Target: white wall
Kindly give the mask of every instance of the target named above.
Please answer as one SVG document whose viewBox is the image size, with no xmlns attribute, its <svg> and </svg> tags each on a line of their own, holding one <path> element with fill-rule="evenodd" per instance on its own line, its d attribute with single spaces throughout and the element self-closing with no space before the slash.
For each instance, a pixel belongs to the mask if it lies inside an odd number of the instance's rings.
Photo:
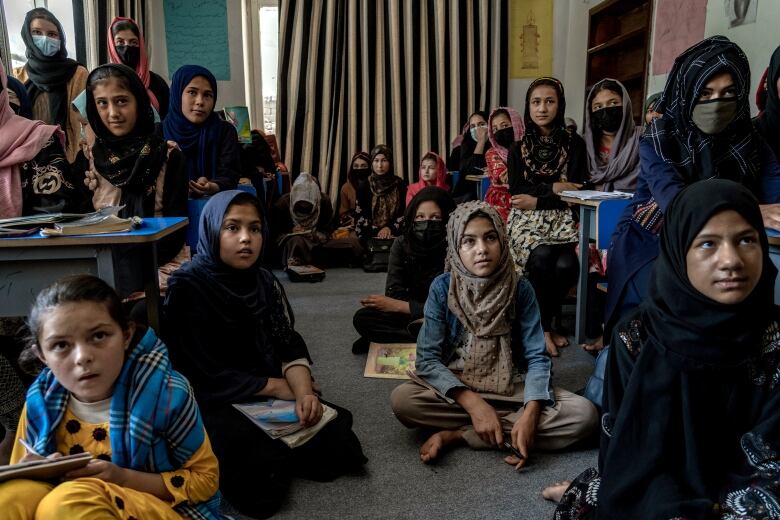
<svg viewBox="0 0 780 520">
<path fill-rule="evenodd" d="M 229 31 L 230 81 L 218 81 L 218 90 L 217 109 L 227 106 L 236 105 L 246 105 L 246 99 L 244 81 L 243 47 L 242 36 L 242 9 L 240 0 L 227 0 L 227 23 Z M 151 12 L 147 18 L 148 27 L 145 34 L 151 54 L 151 69 L 166 79 L 170 84 L 170 79 L 174 72 L 168 70 L 165 36 L 164 2 L 149 2 Z M 197 64 L 198 49 L 193 49 L 192 56 L 192 63 Z"/>
<path fill-rule="evenodd" d="M 753 24 L 748 24 L 730 29 L 729 24 L 722 1 L 709 0 L 707 8 L 705 27 L 705 37 L 721 34 L 739 45 L 748 57 L 751 70 L 751 81 L 750 98 L 752 110 L 756 114 L 755 99 L 755 93 L 760 79 L 769 63 L 771 55 L 780 43 L 780 36 L 777 31 L 778 21 L 780 17 L 780 1 L 774 0 L 753 0 L 758 2 L 757 21 Z M 664 74 L 649 77 L 647 92 L 651 94 L 662 90 L 668 75 Z"/>
</svg>

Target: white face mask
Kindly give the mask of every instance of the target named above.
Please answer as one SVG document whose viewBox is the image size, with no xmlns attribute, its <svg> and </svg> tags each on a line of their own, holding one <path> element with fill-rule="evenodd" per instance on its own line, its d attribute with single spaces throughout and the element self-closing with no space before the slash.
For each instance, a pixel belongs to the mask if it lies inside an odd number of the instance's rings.
<svg viewBox="0 0 780 520">
<path fill-rule="evenodd" d="M 61 47 L 61 42 L 60 40 L 41 35 L 32 35 L 33 41 L 36 46 L 45 56 L 49 57 L 53 56 L 58 53 Z"/>
</svg>

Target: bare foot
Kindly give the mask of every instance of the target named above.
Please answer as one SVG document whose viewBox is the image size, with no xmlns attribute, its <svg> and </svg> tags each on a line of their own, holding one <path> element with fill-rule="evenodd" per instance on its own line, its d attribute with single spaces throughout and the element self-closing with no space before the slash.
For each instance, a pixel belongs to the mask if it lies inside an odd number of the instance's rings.
<svg viewBox="0 0 780 520">
<path fill-rule="evenodd" d="M 551 332 L 544 332 L 545 345 L 548 353 L 553 357 L 559 357 L 559 352 L 557 347 L 551 336 Z"/>
<path fill-rule="evenodd" d="M 603 340 L 603 336 L 601 336 L 594 341 L 590 343 L 586 343 L 582 345 L 583 349 L 590 352 L 597 352 L 601 351 L 604 347 Z"/>
<path fill-rule="evenodd" d="M 554 331 L 550 331 L 551 338 L 557 347 L 565 347 L 569 345 L 568 339 L 564 336 Z"/>
<path fill-rule="evenodd" d="M 550 486 L 544 488 L 542 492 L 542 496 L 547 500 L 555 502 L 560 502 L 563 495 L 568 488 L 572 482 L 565 480 L 564 481 L 556 482 Z"/>
<path fill-rule="evenodd" d="M 439 454 L 445 447 L 462 442 L 464 433 L 460 430 L 443 430 L 432 435 L 420 448 L 420 458 L 423 463 L 428 463 L 436 459 Z"/>
</svg>

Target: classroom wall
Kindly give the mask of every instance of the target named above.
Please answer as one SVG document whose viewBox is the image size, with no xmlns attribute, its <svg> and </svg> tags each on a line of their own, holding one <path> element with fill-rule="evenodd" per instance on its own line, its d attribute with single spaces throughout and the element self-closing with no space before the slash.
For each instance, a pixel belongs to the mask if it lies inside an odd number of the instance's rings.
<svg viewBox="0 0 780 520">
<path fill-rule="evenodd" d="M 218 91 L 217 108 L 235 105 L 246 105 L 246 97 L 245 93 L 242 33 L 242 2 L 238 0 L 228 0 L 227 5 L 227 12 L 229 32 L 230 81 L 218 81 Z M 168 70 L 165 34 L 165 19 L 163 2 L 148 2 L 152 12 L 148 18 L 150 24 L 145 33 L 151 53 L 151 69 L 163 77 L 170 83 L 170 79 L 174 72 Z M 192 54 L 193 58 L 192 63 L 197 64 L 198 49 L 194 48 Z"/>
<path fill-rule="evenodd" d="M 723 0 L 708 0 L 705 27 L 705 37 L 721 34 L 739 45 L 748 57 L 751 70 L 751 93 L 750 98 L 753 114 L 757 112 L 755 104 L 755 93 L 760 79 L 769 63 L 771 55 L 780 43 L 780 36 L 777 31 L 777 24 L 780 19 L 780 1 L 774 0 L 753 0 L 759 2 L 757 8 L 757 19 L 755 23 L 729 29 L 729 22 L 725 12 Z M 649 76 L 647 92 L 654 93 L 662 90 L 667 78 L 667 74 Z M 656 33 L 655 23 L 653 33 Z"/>
</svg>

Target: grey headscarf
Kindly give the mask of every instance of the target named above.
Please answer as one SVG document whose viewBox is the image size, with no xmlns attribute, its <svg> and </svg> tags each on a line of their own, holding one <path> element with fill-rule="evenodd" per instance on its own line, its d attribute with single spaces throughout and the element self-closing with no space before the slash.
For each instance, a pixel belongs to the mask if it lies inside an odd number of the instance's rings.
<svg viewBox="0 0 780 520">
<path fill-rule="evenodd" d="M 461 380 L 474 390 L 509 395 L 513 394 L 511 336 L 511 325 L 514 315 L 514 306 L 517 277 L 509 251 L 509 244 L 503 219 L 491 205 L 481 201 L 473 201 L 459 205 L 450 217 L 447 227 L 448 253 L 445 269 L 452 274 L 448 294 L 448 307 L 473 337 L 473 342 L 466 356 Z M 499 263 L 495 272 L 486 277 L 476 276 L 466 268 L 459 254 L 461 240 L 469 221 L 476 214 L 483 215 L 491 221 L 497 233 L 501 248 Z"/>
<path fill-rule="evenodd" d="M 299 174 L 291 189 L 290 198 L 290 213 L 294 224 L 300 226 L 308 231 L 312 230 L 316 227 L 320 212 L 321 193 L 319 185 L 313 177 L 308 173 L 303 172 Z M 296 205 L 301 202 L 307 202 L 311 204 L 312 208 L 311 212 L 305 213 L 296 208 Z"/>
<path fill-rule="evenodd" d="M 639 142 L 642 132 L 641 126 L 635 126 L 630 97 L 625 87 L 618 81 L 610 78 L 606 78 L 593 85 L 587 99 L 583 135 L 586 145 L 588 159 L 589 179 L 603 191 L 609 191 L 625 189 L 635 190 L 640 169 L 639 156 Z M 594 132 L 591 126 L 591 103 L 599 89 L 600 85 L 607 81 L 615 82 L 622 90 L 623 119 L 612 143 L 608 162 L 604 164 L 599 159 Z"/>
</svg>

